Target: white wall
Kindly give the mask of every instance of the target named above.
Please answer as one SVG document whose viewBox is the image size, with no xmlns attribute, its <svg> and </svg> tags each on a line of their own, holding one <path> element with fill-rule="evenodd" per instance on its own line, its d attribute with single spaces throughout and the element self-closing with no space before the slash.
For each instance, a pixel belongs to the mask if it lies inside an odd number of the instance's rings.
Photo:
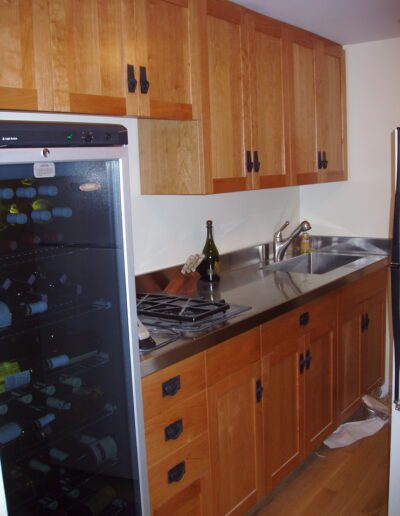
<svg viewBox="0 0 400 516">
<path fill-rule="evenodd" d="M 204 244 L 206 232 L 205 223 L 208 218 L 214 220 L 214 237 L 220 254 L 271 240 L 273 233 L 286 218 L 292 222 L 292 227 L 299 222 L 299 191 L 297 187 L 206 196 L 140 196 L 137 121 L 131 118 L 124 118 L 23 113 L 0 112 L 0 120 L 40 120 L 121 123 L 127 127 L 129 132 L 129 153 L 133 195 L 134 239 L 135 265 L 136 273 L 146 272 L 183 262 L 189 254 L 201 251 Z"/>
<path fill-rule="evenodd" d="M 300 188 L 301 217 L 310 220 L 314 233 L 350 236 L 389 237 L 389 231 L 392 172 L 392 132 L 400 123 L 400 38 L 346 46 L 348 161 L 349 178 L 348 182 L 305 186 Z"/>
</svg>

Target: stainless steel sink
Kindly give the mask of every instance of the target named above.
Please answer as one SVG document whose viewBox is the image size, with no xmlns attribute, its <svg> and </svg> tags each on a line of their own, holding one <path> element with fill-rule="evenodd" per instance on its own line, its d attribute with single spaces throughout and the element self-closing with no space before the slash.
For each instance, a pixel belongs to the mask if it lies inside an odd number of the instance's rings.
<svg viewBox="0 0 400 516">
<path fill-rule="evenodd" d="M 311 252 L 313 253 L 306 254 L 293 258 L 289 259 L 263 267 L 264 270 L 279 271 L 294 272 L 310 274 L 323 274 L 332 271 L 357 260 L 364 257 L 357 255 L 335 254 L 331 253 Z"/>
</svg>

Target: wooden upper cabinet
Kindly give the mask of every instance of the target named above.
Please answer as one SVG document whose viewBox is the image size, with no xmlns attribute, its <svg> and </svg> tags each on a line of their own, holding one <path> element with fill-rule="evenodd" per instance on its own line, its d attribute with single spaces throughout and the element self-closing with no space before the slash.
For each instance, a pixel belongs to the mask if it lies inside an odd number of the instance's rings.
<svg viewBox="0 0 400 516">
<path fill-rule="evenodd" d="M 199 114 L 192 105 L 198 101 L 195 90 L 199 87 L 198 68 L 201 64 L 201 52 L 198 35 L 201 29 L 199 12 L 205 4 L 196 0 L 128 0 L 131 5 L 131 9 L 135 9 L 135 28 L 127 27 L 128 51 L 127 58 L 129 62 L 136 63 L 135 69 L 139 102 L 139 115 L 153 118 L 190 120 Z"/>
<path fill-rule="evenodd" d="M 246 151 L 250 151 L 250 104 L 244 105 L 248 98 L 244 96 L 244 66 L 243 57 L 245 45 L 245 28 L 243 12 L 239 6 L 223 0 L 207 0 L 207 33 L 208 55 L 208 81 L 210 124 L 210 131 L 209 138 L 211 145 L 212 192 L 217 193 L 242 190 L 252 188 L 252 175 L 246 171 Z"/>
<path fill-rule="evenodd" d="M 285 25 L 260 15 L 248 13 L 246 17 L 248 32 L 248 46 L 249 72 L 246 77 L 247 91 L 251 99 L 251 126 L 252 132 L 251 141 L 253 165 L 254 187 L 259 188 L 286 186 L 290 183 L 289 169 L 288 96 L 287 41 L 287 30 Z"/>
<path fill-rule="evenodd" d="M 53 101 L 51 79 L 50 37 L 48 4 L 47 0 L 0 0 L 0 109 L 17 110 L 53 110 Z"/>
<path fill-rule="evenodd" d="M 122 30 L 123 12 L 121 0 L 84 0 L 51 0 L 49 4 L 54 98 L 54 110 L 80 113 L 126 115 L 126 94 L 125 67 L 122 44 Z"/>
<path fill-rule="evenodd" d="M 299 183 L 306 182 L 305 175 L 316 174 L 317 168 L 316 133 L 316 52 L 315 41 L 313 37 L 302 32 L 303 31 L 289 31 L 289 47 L 291 116 L 291 163 L 294 180 Z"/>
<path fill-rule="evenodd" d="M 304 184 L 347 179 L 346 162 L 345 129 L 344 57 L 344 53 L 341 47 L 298 29 L 289 28 L 289 72 L 291 105 L 290 109 L 291 125 L 290 135 L 292 179 L 294 184 Z"/>
<path fill-rule="evenodd" d="M 346 151 L 345 142 L 346 137 L 345 130 L 345 110 L 344 51 L 340 46 L 319 41 L 319 48 L 317 66 L 317 133 L 318 151 L 322 153 L 322 159 L 327 162 L 323 164 L 324 182 L 327 175 L 333 180 L 341 180 L 347 177 Z"/>
</svg>

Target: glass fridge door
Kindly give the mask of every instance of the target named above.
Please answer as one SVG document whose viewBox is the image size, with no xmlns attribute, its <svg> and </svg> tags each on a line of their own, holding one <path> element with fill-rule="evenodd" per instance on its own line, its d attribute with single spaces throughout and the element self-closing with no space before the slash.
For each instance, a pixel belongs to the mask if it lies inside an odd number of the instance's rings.
<svg viewBox="0 0 400 516">
<path fill-rule="evenodd" d="M 130 334 L 133 310 L 129 302 L 134 277 L 127 280 L 127 261 L 132 262 L 131 248 L 125 246 L 128 230 L 124 222 L 124 195 L 121 159 L 94 159 L 55 162 L 55 177 L 35 178 L 33 163 L 0 164 L 0 444 L 2 472 L 9 515 L 131 515 L 142 514 L 139 475 L 143 462 L 137 434 L 142 432 L 141 409 L 134 401 L 139 398 L 138 359 Z M 69 148 L 70 159 L 77 155 Z"/>
</svg>

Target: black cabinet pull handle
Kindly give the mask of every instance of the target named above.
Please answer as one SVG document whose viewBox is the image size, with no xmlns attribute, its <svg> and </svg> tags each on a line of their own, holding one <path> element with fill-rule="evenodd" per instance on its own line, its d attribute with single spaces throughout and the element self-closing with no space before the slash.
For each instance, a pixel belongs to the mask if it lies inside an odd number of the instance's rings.
<svg viewBox="0 0 400 516">
<path fill-rule="evenodd" d="M 147 94 L 150 86 L 150 82 L 147 79 L 147 74 L 146 67 L 141 66 L 140 69 L 140 83 L 141 93 L 143 94 Z"/>
<path fill-rule="evenodd" d="M 248 173 L 252 172 L 253 168 L 253 164 L 254 165 L 251 159 L 251 151 L 247 150 L 246 153 L 246 168 Z"/>
<path fill-rule="evenodd" d="M 306 369 L 309 370 L 311 365 L 312 357 L 310 353 L 310 350 L 307 350 L 306 353 L 305 364 L 306 362 Z"/>
<path fill-rule="evenodd" d="M 263 389 L 262 383 L 260 379 L 259 378 L 256 382 L 256 399 L 257 403 L 260 402 L 261 402 L 263 395 L 264 387 Z"/>
<path fill-rule="evenodd" d="M 303 374 L 304 372 L 305 365 L 306 363 L 304 358 L 304 354 L 302 352 L 299 357 L 299 368 L 300 374 Z"/>
<path fill-rule="evenodd" d="M 322 155 L 321 151 L 318 151 L 317 162 L 318 160 L 318 168 L 319 170 L 323 168 L 323 164 L 324 164 L 322 159 Z"/>
<path fill-rule="evenodd" d="M 254 170 L 257 174 L 259 171 L 261 166 L 261 162 L 259 160 L 258 155 L 258 151 L 254 151 Z"/>
<path fill-rule="evenodd" d="M 182 461 L 182 462 L 178 464 L 172 468 L 167 472 L 168 483 L 179 482 L 183 477 L 185 473 L 185 461 Z"/>
<path fill-rule="evenodd" d="M 135 77 L 134 66 L 128 63 L 127 68 L 127 77 L 128 91 L 133 94 L 136 90 L 137 85 L 137 81 Z"/>
<path fill-rule="evenodd" d="M 305 312 L 299 316 L 299 322 L 300 326 L 304 326 L 308 325 L 310 319 L 309 312 Z"/>
<path fill-rule="evenodd" d="M 183 421 L 184 420 L 180 419 L 171 424 L 164 428 L 165 441 L 171 440 L 175 440 L 182 434 L 183 430 Z"/>
<path fill-rule="evenodd" d="M 362 314 L 361 319 L 361 332 L 364 333 L 366 329 L 365 316 L 365 314 Z"/>
<path fill-rule="evenodd" d="M 369 315 L 367 312 L 365 315 L 365 330 L 367 331 L 369 327 L 370 320 Z"/>
<path fill-rule="evenodd" d="M 176 395 L 177 391 L 180 390 L 181 386 L 180 381 L 180 376 L 176 376 L 162 383 L 162 395 L 163 397 Z"/>
<path fill-rule="evenodd" d="M 328 165 L 328 160 L 326 158 L 326 153 L 324 150 L 322 158 L 322 165 L 324 169 L 326 169 Z"/>
</svg>

